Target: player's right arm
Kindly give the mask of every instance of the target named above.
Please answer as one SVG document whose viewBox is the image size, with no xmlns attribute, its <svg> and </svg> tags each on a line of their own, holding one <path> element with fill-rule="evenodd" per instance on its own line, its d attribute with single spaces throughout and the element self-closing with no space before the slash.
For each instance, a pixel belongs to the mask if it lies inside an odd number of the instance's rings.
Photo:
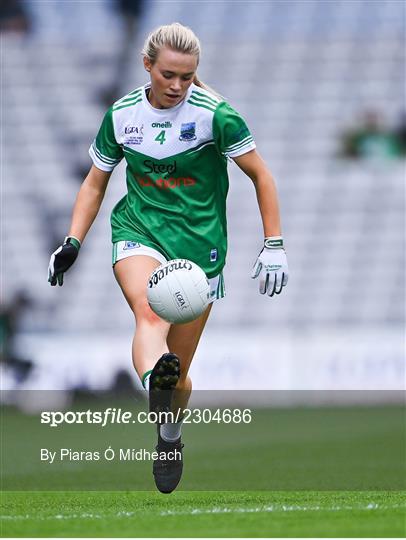
<svg viewBox="0 0 406 540">
<path fill-rule="evenodd" d="M 93 164 L 79 191 L 74 206 L 69 236 L 76 238 L 82 243 L 92 224 L 97 215 L 104 197 L 104 196 L 111 173 L 101 170 Z"/>
<path fill-rule="evenodd" d="M 100 169 L 93 165 L 90 170 L 81 187 L 77 196 L 74 207 L 69 234 L 65 239 L 63 244 L 51 255 L 48 272 L 48 280 L 52 286 L 63 284 L 63 274 L 70 268 L 77 258 L 81 244 L 89 230 L 100 209 L 111 173 Z"/>
</svg>

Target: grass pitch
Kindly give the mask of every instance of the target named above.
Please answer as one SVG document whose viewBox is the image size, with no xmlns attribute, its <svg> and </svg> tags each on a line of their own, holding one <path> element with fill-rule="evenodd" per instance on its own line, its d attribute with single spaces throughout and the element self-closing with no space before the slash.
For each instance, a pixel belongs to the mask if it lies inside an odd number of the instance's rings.
<svg viewBox="0 0 406 540">
<path fill-rule="evenodd" d="M 9 492 L 2 495 L 2 536 L 13 537 L 253 537 L 355 537 L 402 537 L 406 534 L 405 517 L 406 508 L 404 492 L 305 492 L 175 492 L 169 496 L 148 492 Z"/>
</svg>

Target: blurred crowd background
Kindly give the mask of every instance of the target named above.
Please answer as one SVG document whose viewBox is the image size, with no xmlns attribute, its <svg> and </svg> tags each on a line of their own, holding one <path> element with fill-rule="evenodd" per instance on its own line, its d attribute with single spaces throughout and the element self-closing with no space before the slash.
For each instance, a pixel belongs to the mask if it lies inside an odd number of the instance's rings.
<svg viewBox="0 0 406 540">
<path fill-rule="evenodd" d="M 216 304 L 192 370 L 196 388 L 315 388 L 396 389 L 404 385 L 404 206 L 406 139 L 405 69 L 405 2 L 394 0 L 205 1 L 111 0 L 3 0 L 0 7 L 2 113 L 2 247 L 1 370 L 4 388 L 105 388 L 127 378 L 137 385 L 130 358 L 133 319 L 112 274 L 109 214 L 114 204 L 125 193 L 125 171 L 123 163 L 113 173 L 100 214 L 62 288 L 51 288 L 47 282 L 48 258 L 67 234 L 75 195 L 91 164 L 87 152 L 107 108 L 117 99 L 148 80 L 139 54 L 148 32 L 159 25 L 177 21 L 190 26 L 202 41 L 202 54 L 199 75 L 245 117 L 261 153 L 274 173 L 280 196 L 283 231 L 291 274 L 288 287 L 276 299 L 259 296 L 257 282 L 250 279 L 251 267 L 261 247 L 263 234 L 253 186 L 234 164 L 230 164 L 229 227 L 229 253 L 225 274 L 227 298 Z"/>
</svg>

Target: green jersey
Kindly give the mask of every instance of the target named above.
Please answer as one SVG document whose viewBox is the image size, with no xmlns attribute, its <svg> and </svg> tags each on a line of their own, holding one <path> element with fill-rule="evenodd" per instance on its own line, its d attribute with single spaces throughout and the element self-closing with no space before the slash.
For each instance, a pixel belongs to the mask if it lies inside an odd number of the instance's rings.
<svg viewBox="0 0 406 540">
<path fill-rule="evenodd" d="M 111 215 L 112 241 L 132 241 L 141 243 L 158 250 L 168 259 L 181 258 L 189 259 L 201 266 L 209 278 L 219 274 L 224 266 L 227 248 L 226 200 L 228 189 L 227 157 L 237 157 L 255 148 L 255 143 L 243 118 L 223 100 L 192 83 L 182 103 L 168 109 L 155 109 L 148 101 L 146 92 L 149 84 L 135 90 L 115 103 L 107 112 L 96 138 L 89 151 L 95 166 L 104 171 L 112 171 L 124 156 L 127 163 L 126 178 L 128 193 L 114 208 Z"/>
</svg>

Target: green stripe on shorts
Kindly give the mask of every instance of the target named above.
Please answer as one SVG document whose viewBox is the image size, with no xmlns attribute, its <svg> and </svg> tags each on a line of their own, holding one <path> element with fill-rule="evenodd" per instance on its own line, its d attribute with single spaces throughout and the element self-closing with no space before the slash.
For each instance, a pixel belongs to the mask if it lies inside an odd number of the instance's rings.
<svg viewBox="0 0 406 540">
<path fill-rule="evenodd" d="M 222 298 L 225 296 L 225 292 L 224 281 L 223 272 L 221 272 L 219 276 L 218 283 L 216 289 L 216 294 L 215 299 L 217 300 Z"/>
<path fill-rule="evenodd" d="M 114 266 L 117 261 L 116 262 L 117 256 L 117 243 L 115 243 L 113 244 L 112 257 L 112 266 Z"/>
</svg>

